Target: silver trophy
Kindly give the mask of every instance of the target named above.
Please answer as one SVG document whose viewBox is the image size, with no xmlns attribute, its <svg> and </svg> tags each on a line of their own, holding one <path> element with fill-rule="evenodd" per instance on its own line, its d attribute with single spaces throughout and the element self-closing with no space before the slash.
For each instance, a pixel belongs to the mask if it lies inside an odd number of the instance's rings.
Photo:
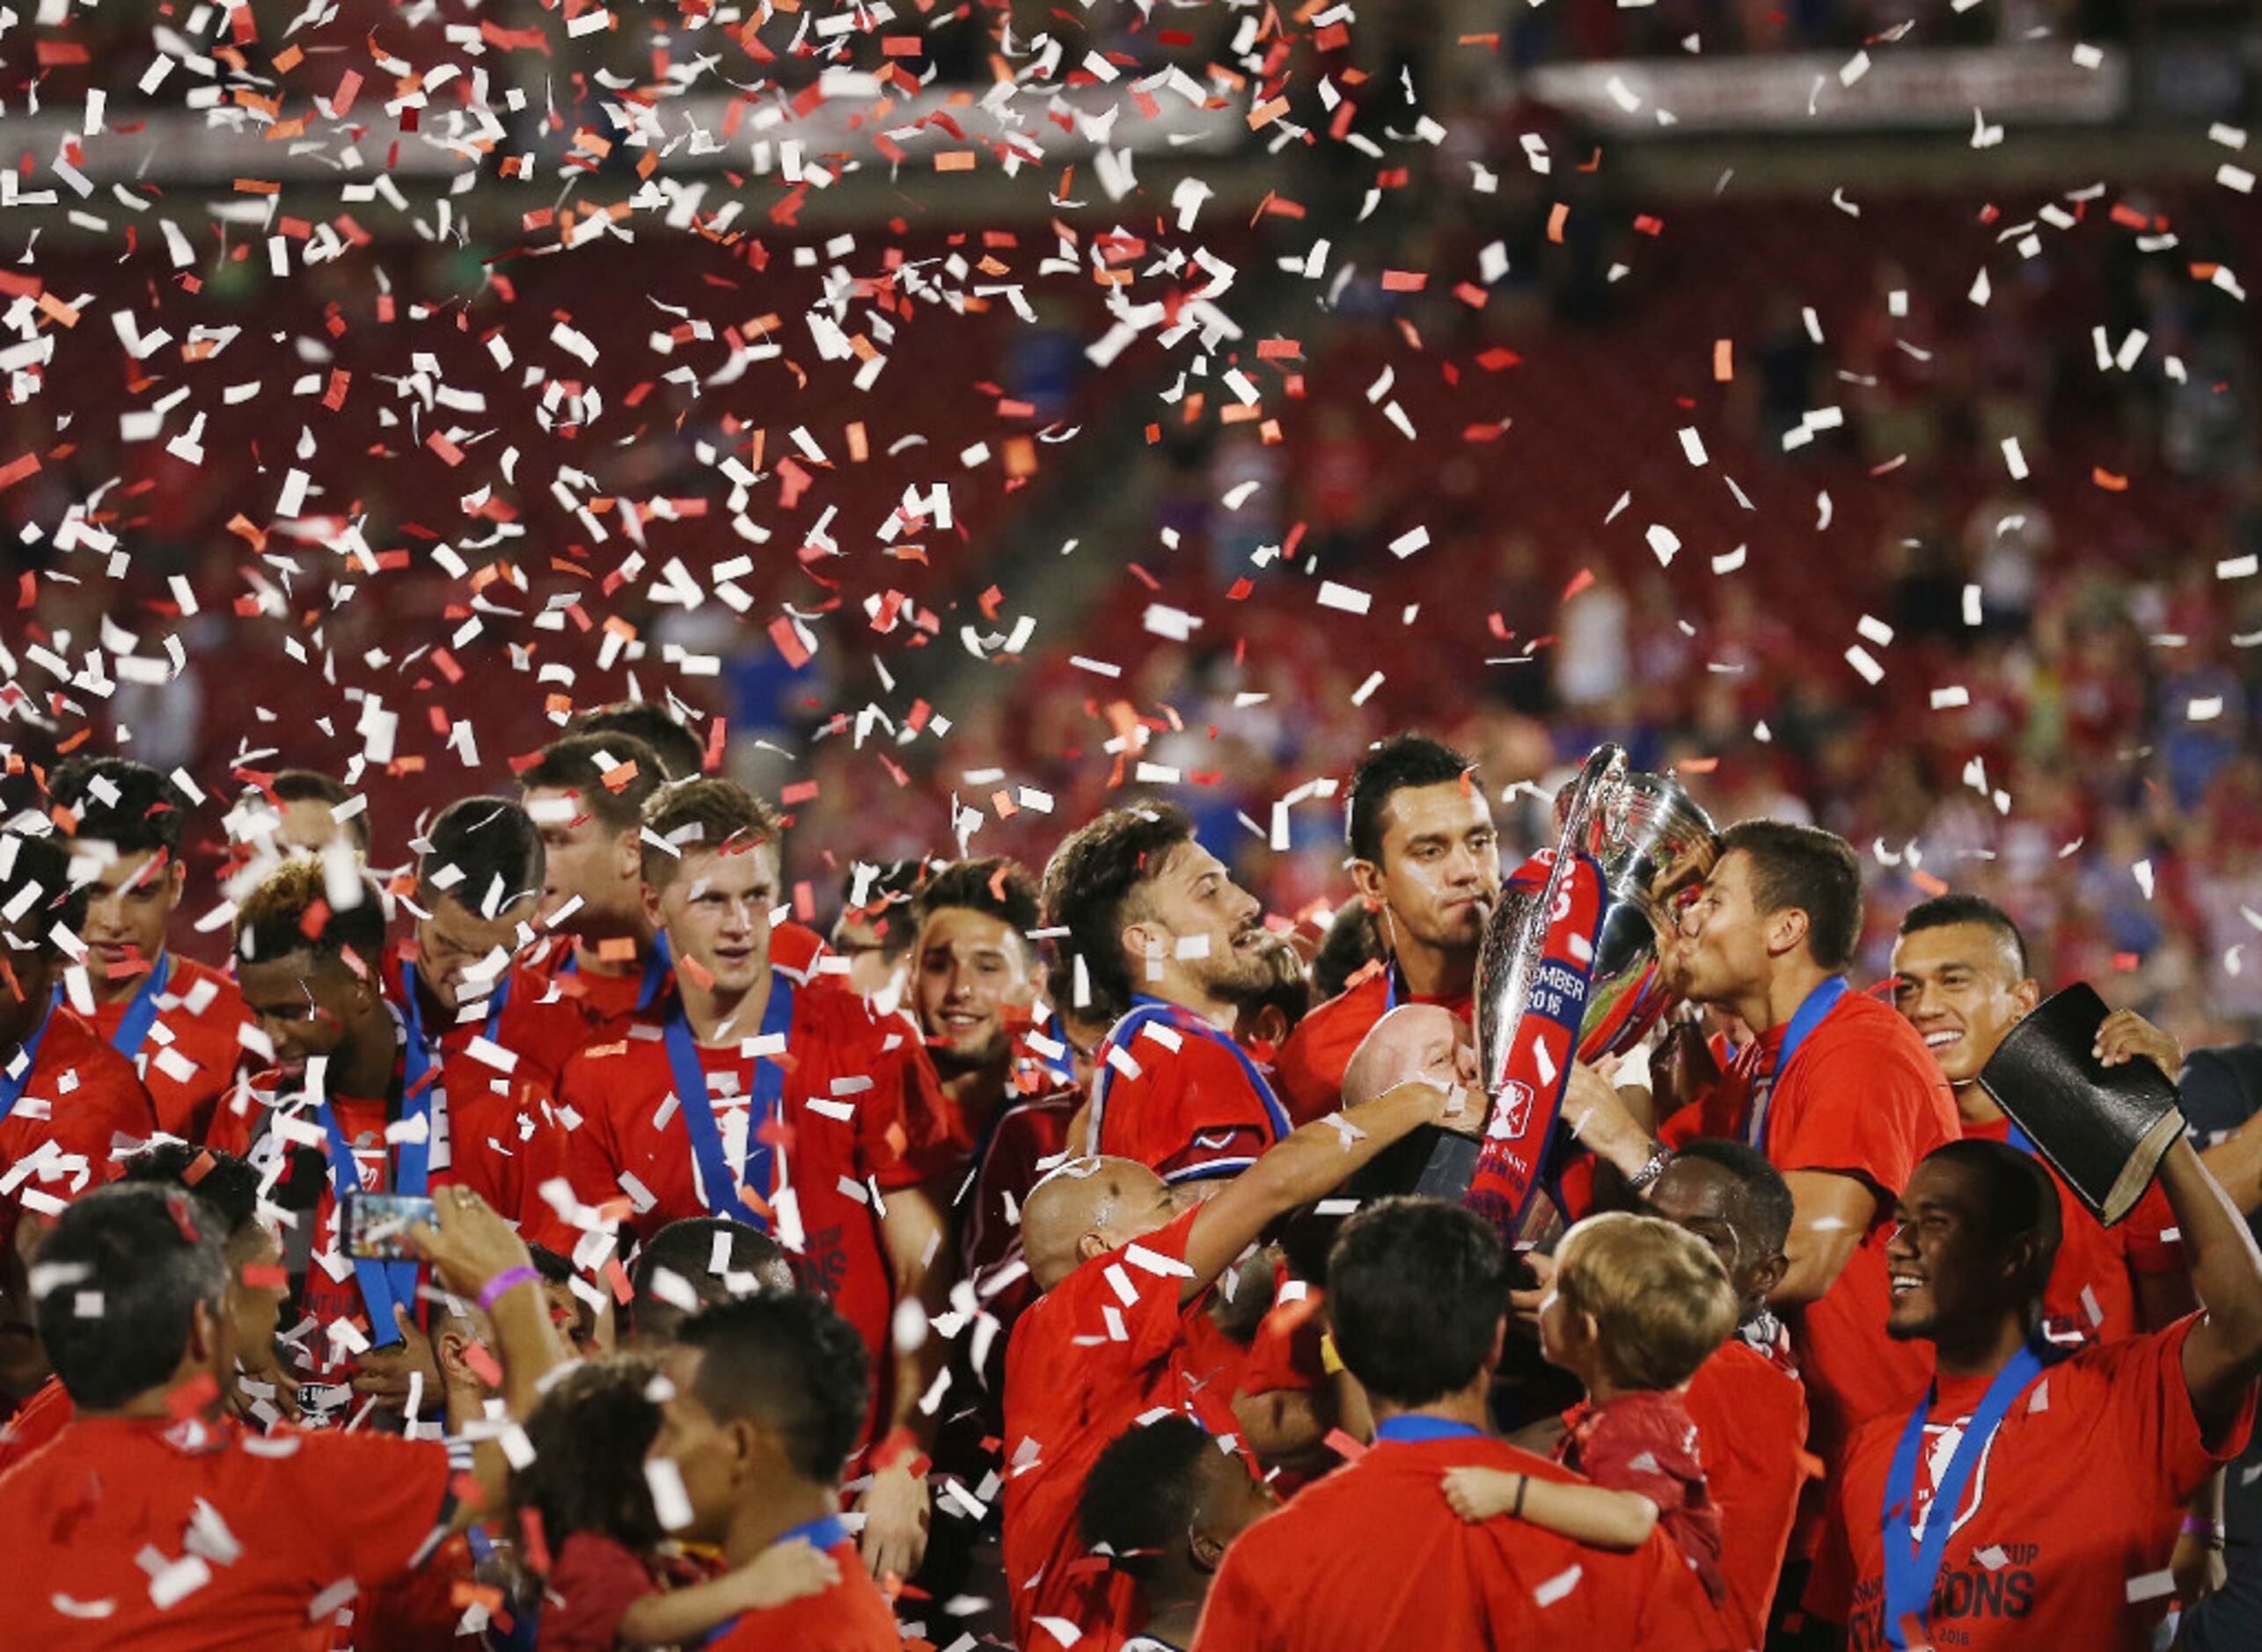
<svg viewBox="0 0 2262 1652">
<path fill-rule="evenodd" d="M 1607 743 L 1595 750 L 1556 800 L 1557 846 L 1548 881 L 1537 891 L 1508 888 L 1489 913 L 1475 980 L 1475 1025 L 1482 1078 L 1489 1095 L 1497 1097 L 1505 1083 L 1509 1056 L 1544 954 L 1547 925 L 1576 852 L 1585 852 L 1601 868 L 1604 907 L 1577 1049 L 1577 1059 L 1588 1062 L 1633 1049 L 1677 1000 L 1659 973 L 1658 947 L 1683 895 L 1709 875 L 1719 850 L 1710 817 L 1670 778 L 1629 771 L 1623 749 Z M 1467 1191 L 1477 1160 L 1479 1143 L 1440 1133 L 1416 1187 L 1419 1192 L 1458 1200 Z"/>
</svg>

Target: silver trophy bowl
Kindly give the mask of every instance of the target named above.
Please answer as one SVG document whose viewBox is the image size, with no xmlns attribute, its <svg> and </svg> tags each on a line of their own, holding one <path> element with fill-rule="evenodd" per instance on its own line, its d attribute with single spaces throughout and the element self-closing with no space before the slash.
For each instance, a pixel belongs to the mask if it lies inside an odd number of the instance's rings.
<svg viewBox="0 0 2262 1652">
<path fill-rule="evenodd" d="M 1576 852 L 1592 857 L 1601 870 L 1604 903 L 1576 1058 L 1588 1062 L 1632 1049 L 1678 1000 L 1661 975 L 1658 951 L 1685 893 L 1701 885 L 1718 857 L 1718 839 L 1709 815 L 1670 778 L 1629 771 L 1623 749 L 1607 743 L 1598 748 L 1556 799 L 1557 845 L 1547 881 L 1538 888 L 1505 888 L 1488 916 L 1475 980 L 1475 1025 L 1481 1078 L 1489 1096 L 1497 1098 L 1506 1082 L 1508 1060 L 1522 1017 L 1530 1006 L 1543 957 L 1548 915 L 1554 910 Z M 1458 1200 L 1468 1188 L 1481 1149 L 1476 1141 L 1440 1132 L 1430 1145 L 1415 1191 Z M 1539 1237 L 1555 1213 L 1548 1205 L 1526 1229 L 1525 1238 Z"/>
</svg>

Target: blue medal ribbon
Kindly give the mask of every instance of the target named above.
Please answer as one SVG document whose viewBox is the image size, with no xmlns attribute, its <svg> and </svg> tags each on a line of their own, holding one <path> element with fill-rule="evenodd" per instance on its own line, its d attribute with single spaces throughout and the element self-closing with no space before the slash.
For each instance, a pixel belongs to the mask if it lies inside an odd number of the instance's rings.
<svg viewBox="0 0 2262 1652">
<path fill-rule="evenodd" d="M 1991 1381 L 1981 1403 L 1971 1416 L 1944 1473 L 1936 1481 L 1922 1540 L 1914 1540 L 1914 1477 L 1928 1416 L 1937 1393 L 1936 1379 L 1910 1415 L 1892 1458 L 1881 1510 L 1885 1575 L 1885 1632 L 1888 1647 L 1906 1648 L 1903 1622 L 1913 1616 L 1922 1623 L 1929 1609 L 1957 1511 L 1972 1477 L 2013 1402 L 2043 1371 L 2043 1358 L 2034 1348 L 2024 1345 Z"/>
<path fill-rule="evenodd" d="M 678 998 L 665 1022 L 664 1041 L 678 1103 L 710 1211 L 768 1232 L 771 1223 L 739 1197 L 740 1178 L 732 1174 L 727 1161 L 699 1049 Z M 784 1068 L 775 1056 L 756 1059 L 750 1091 L 747 1157 L 744 1180 L 760 1188 L 765 1196 L 773 1189 L 773 1149 L 763 1137 L 764 1124 L 777 1118 L 782 1105 Z M 772 971 L 761 1031 L 765 1036 L 789 1039 L 793 1020 L 794 987 L 786 976 Z"/>
<path fill-rule="evenodd" d="M 1803 999 L 1786 1030 L 1763 1093 L 1757 1098 L 1749 1124 L 1748 1144 L 1764 1152 L 1772 1096 L 1803 1045 L 1850 989 L 1845 976 L 1833 976 L 1818 983 Z"/>
<path fill-rule="evenodd" d="M 1190 1011 L 1148 995 L 1134 994 L 1132 1009 L 1111 1027 L 1095 1054 L 1095 1078 L 1089 1127 L 1090 1139 L 1096 1144 L 1101 1142 L 1107 1100 L 1116 1071 L 1108 1058 L 1109 1049 L 1126 1047 L 1139 1028 L 1153 1021 L 1161 1021 L 1182 1034 L 1205 1038 L 1231 1052 L 1265 1110 L 1276 1140 L 1291 1134 L 1294 1126 L 1262 1071 L 1234 1040 Z"/>
<path fill-rule="evenodd" d="M 431 1124 L 430 1060 L 421 1039 L 412 1033 L 406 1041 L 401 1119 L 407 1122 L 421 1116 L 427 1128 L 415 1138 L 386 1149 L 392 1156 L 393 1173 L 388 1192 L 420 1197 L 428 1195 Z M 411 1259 L 393 1261 L 356 1258 L 354 1265 L 376 1345 L 387 1346 L 400 1340 L 393 1312 L 396 1305 L 414 1311 L 420 1263 Z M 361 1189 L 360 1172 L 333 1106 L 326 1095 L 318 1107 L 318 1119 L 324 1129 L 334 1201 L 341 1222 L 344 1197 Z"/>
<path fill-rule="evenodd" d="M 158 1015 L 158 1000 L 167 992 L 173 963 L 169 953 L 161 949 L 155 965 L 149 970 L 143 983 L 128 1005 L 111 1041 L 113 1049 L 130 1059 L 137 1056 Z"/>
<path fill-rule="evenodd" d="M 1448 1438 L 1482 1437 L 1482 1430 L 1468 1423 L 1419 1414 L 1406 1414 L 1390 1417 L 1375 1424 L 1376 1441 L 1416 1444 Z"/>
<path fill-rule="evenodd" d="M 42 1010 L 38 1025 L 21 1045 L 18 1062 L 8 1064 L 14 1071 L 0 1071 L 0 1121 L 4 1121 L 12 1113 L 36 1064 L 39 1049 L 53 1012 L 53 1001 Z"/>
</svg>

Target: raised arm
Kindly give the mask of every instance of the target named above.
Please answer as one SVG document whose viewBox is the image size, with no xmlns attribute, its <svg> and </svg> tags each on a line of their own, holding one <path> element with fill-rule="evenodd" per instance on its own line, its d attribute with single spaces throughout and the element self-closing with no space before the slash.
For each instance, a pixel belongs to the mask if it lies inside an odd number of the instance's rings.
<svg viewBox="0 0 2262 1652">
<path fill-rule="evenodd" d="M 1182 1283 L 1181 1301 L 1190 1301 L 1218 1277 L 1277 1217 L 1333 1190 L 1375 1156 L 1419 1126 L 1431 1124 L 1475 1135 L 1482 1122 L 1481 1098 L 1418 1079 L 1409 1079 L 1371 1100 L 1304 1126 L 1277 1142 L 1206 1202 L 1189 1233 L 1185 1257 L 1193 1276 Z"/>
<path fill-rule="evenodd" d="M 2214 1438 L 2236 1422 L 2246 1393 L 2262 1372 L 2262 1255 L 2246 1225 L 2186 1141 L 2179 1138 L 2170 1147 L 2160 1168 L 2160 1184 L 2178 1223 L 2201 1315 L 2183 1343 L 2182 1365 L 2193 1411 L 2205 1435 Z"/>
<path fill-rule="evenodd" d="M 1768 1297 L 1775 1305 L 1794 1305 L 1817 1300 L 1830 1289 L 1860 1246 L 1878 1210 L 1878 1194 L 1869 1183 L 1856 1177 L 1824 1172 L 1789 1172 L 1784 1178 L 1794 1197 L 1793 1222 L 1785 1247 L 1790 1264 L 1782 1281 Z"/>
</svg>

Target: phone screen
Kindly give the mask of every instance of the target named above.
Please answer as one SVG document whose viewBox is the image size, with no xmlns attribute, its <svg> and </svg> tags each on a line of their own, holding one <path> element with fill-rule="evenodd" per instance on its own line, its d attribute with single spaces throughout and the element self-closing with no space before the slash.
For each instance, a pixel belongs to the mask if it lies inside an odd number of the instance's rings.
<svg viewBox="0 0 2262 1652">
<path fill-rule="evenodd" d="M 408 1243 L 408 1229 L 415 1223 L 435 1224 L 435 1208 L 432 1199 L 414 1195 L 349 1193 L 342 1202 L 343 1247 L 349 1257 L 364 1260 L 404 1260 L 414 1256 Z"/>
</svg>

